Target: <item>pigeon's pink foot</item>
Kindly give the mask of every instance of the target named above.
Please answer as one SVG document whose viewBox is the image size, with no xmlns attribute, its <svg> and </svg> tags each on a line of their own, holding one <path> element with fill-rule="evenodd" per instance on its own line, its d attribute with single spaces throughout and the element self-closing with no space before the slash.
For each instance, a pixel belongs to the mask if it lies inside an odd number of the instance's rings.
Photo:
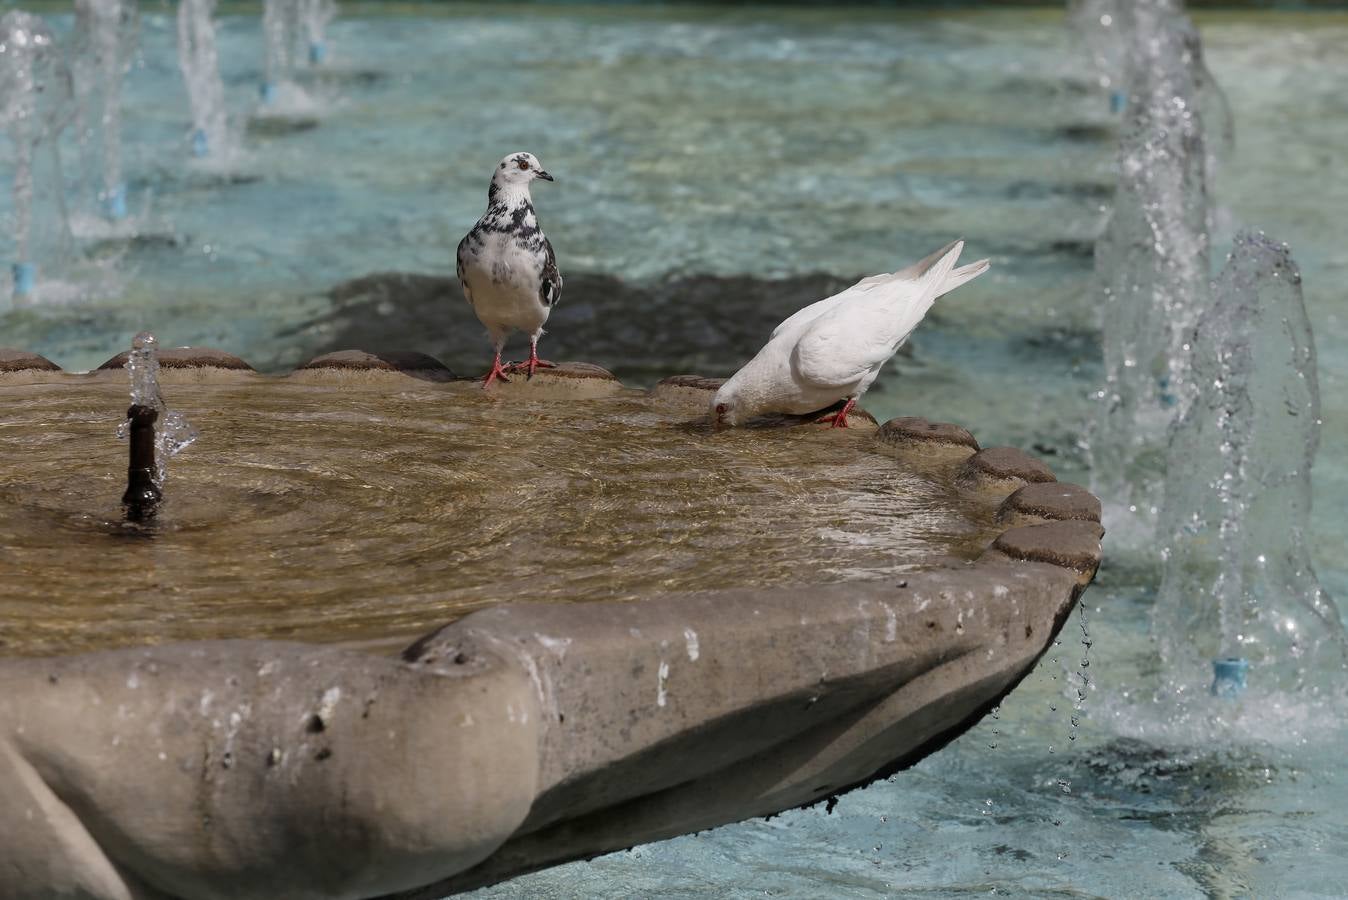
<svg viewBox="0 0 1348 900">
<path fill-rule="evenodd" d="M 820 423 L 827 422 L 831 423 L 831 428 L 845 428 L 849 427 L 847 423 L 847 416 L 855 406 L 856 402 L 855 398 L 849 398 L 841 410 L 833 414 L 822 417 L 816 421 Z"/>
<path fill-rule="evenodd" d="M 483 379 L 483 388 L 484 390 L 492 385 L 498 379 L 503 382 L 509 382 L 509 378 L 506 377 L 507 368 L 502 368 L 500 355 L 499 352 L 495 355 L 492 367 Z"/>
<path fill-rule="evenodd" d="M 527 371 L 526 380 L 531 379 L 533 375 L 538 368 L 557 368 L 556 364 L 549 361 L 542 360 L 537 356 L 536 347 L 531 347 L 531 353 L 528 361 L 512 363 L 506 366 L 505 371 L 510 372 L 515 372 L 523 370 Z"/>
</svg>

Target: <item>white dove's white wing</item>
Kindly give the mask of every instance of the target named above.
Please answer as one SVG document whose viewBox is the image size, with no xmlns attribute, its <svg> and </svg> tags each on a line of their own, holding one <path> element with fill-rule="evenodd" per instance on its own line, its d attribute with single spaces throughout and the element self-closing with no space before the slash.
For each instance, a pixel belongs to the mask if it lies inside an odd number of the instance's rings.
<svg viewBox="0 0 1348 900">
<path fill-rule="evenodd" d="M 770 340 L 797 330 L 840 304 L 851 302 L 867 296 L 874 289 L 899 281 L 911 281 L 918 278 L 954 247 L 959 241 L 949 244 L 918 262 L 892 273 L 883 273 L 866 277 L 843 291 L 802 308 L 778 325 L 771 334 Z M 933 299 L 938 298 L 986 271 L 989 266 L 989 260 L 983 259 L 950 272 Z"/>
<path fill-rule="evenodd" d="M 877 283 L 856 301 L 834 306 L 811 321 L 803 330 L 792 351 L 791 366 L 798 382 L 811 388 L 848 388 L 858 383 L 890 358 L 918 325 L 936 298 L 943 293 L 963 245 L 959 241 L 916 264 Z M 974 271 L 958 283 L 974 277 L 988 267 L 985 260 L 966 268 Z"/>
<path fill-rule="evenodd" d="M 821 299 L 802 308 L 781 322 L 770 335 L 770 341 L 799 329 L 838 304 L 863 292 L 858 289 L 874 278 L 883 276 L 871 276 L 855 285 L 827 298 Z"/>
</svg>

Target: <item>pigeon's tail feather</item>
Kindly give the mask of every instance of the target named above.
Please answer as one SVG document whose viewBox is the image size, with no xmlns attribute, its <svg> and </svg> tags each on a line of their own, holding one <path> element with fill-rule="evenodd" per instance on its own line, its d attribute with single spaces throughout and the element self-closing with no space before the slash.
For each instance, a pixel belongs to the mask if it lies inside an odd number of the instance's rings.
<svg viewBox="0 0 1348 900">
<path fill-rule="evenodd" d="M 956 258 L 959 254 L 957 249 L 962 250 L 963 240 L 957 240 L 948 244 L 924 258 L 892 274 L 891 279 L 918 280 L 927 274 L 946 256 L 954 249 Z"/>
<path fill-rule="evenodd" d="M 943 287 L 952 272 L 964 245 L 963 240 L 958 240 L 949 245 L 931 256 L 908 268 L 915 269 L 922 267 L 912 279 L 923 285 L 923 294 L 934 298 L 943 292 Z"/>
<path fill-rule="evenodd" d="M 982 274 L 990 268 L 990 260 L 984 259 L 952 270 L 941 285 L 936 296 L 940 297 L 952 291 Z"/>
<path fill-rule="evenodd" d="M 917 262 L 891 273 L 882 273 L 862 279 L 855 287 L 871 287 L 905 281 L 910 282 L 919 281 L 948 254 L 958 245 L 962 248 L 963 240 L 955 240 Z"/>
</svg>

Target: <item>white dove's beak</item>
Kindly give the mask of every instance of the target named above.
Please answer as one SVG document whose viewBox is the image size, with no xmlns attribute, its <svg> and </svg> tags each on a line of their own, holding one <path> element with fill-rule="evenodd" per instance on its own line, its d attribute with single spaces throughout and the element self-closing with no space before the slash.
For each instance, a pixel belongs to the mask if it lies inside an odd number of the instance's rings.
<svg viewBox="0 0 1348 900">
<path fill-rule="evenodd" d="M 555 182 L 555 178 L 545 170 L 538 170 L 536 173 L 536 177 L 551 182 Z"/>
</svg>

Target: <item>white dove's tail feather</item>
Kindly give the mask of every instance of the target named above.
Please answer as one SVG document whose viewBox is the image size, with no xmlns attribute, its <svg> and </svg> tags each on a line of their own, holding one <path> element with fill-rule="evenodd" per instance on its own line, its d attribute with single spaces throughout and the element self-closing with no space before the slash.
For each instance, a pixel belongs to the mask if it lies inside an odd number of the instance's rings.
<svg viewBox="0 0 1348 900">
<path fill-rule="evenodd" d="M 990 266 L 990 260 L 984 259 L 952 270 L 942 284 L 936 295 L 938 297 L 943 296 L 987 271 Z"/>
<path fill-rule="evenodd" d="M 926 275 L 958 245 L 962 248 L 962 241 L 958 240 L 948 244 L 919 261 L 892 273 L 882 273 L 861 280 L 855 287 L 875 287 L 902 281 L 918 281 Z M 990 260 L 984 259 L 953 270 L 934 296 L 939 297 L 966 283 L 986 271 L 990 265 Z"/>
<path fill-rule="evenodd" d="M 903 271 L 914 271 L 908 278 L 923 285 L 922 294 L 932 300 L 945 291 L 945 284 L 952 275 L 956 262 L 965 245 L 961 239 Z"/>
</svg>

